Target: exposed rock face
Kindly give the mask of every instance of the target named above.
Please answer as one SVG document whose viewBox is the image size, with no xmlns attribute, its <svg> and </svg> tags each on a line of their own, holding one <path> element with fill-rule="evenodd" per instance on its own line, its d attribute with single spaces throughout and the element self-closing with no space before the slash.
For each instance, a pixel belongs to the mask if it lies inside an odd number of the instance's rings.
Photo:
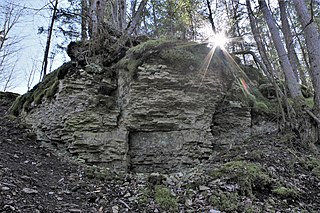
<svg viewBox="0 0 320 213">
<path fill-rule="evenodd" d="M 198 163 L 203 159 L 208 159 L 212 152 L 210 126 L 212 119 L 212 115 L 215 110 L 216 104 L 220 102 L 224 94 L 225 88 L 219 75 L 219 71 L 211 69 L 201 84 L 202 74 L 197 70 L 191 70 L 183 72 L 163 65 L 152 64 L 146 64 L 139 68 L 135 81 L 128 76 L 128 72 L 120 72 L 119 81 L 120 98 L 123 102 L 122 109 L 122 121 L 124 126 L 130 131 L 129 142 L 130 167 L 135 171 L 144 171 L 162 169 L 168 169 L 193 165 Z"/>
<path fill-rule="evenodd" d="M 32 109 L 24 114 L 25 120 L 32 125 L 36 132 L 39 140 L 52 144 L 61 152 L 90 164 L 140 172 L 167 171 L 174 171 L 182 168 L 191 167 L 208 159 L 214 154 L 215 147 L 230 144 L 230 135 L 225 137 L 230 128 L 233 142 L 239 139 L 241 135 L 250 136 L 251 120 L 250 108 L 242 106 L 242 102 L 238 100 L 234 102 L 228 100 L 226 105 L 226 96 L 232 87 L 232 77 L 229 73 L 234 69 L 222 54 L 218 52 L 206 72 L 190 62 L 183 61 L 167 62 L 162 55 L 164 50 L 157 55 L 150 57 L 132 71 L 115 66 L 110 67 L 94 64 L 87 65 L 83 68 L 70 68 L 64 78 L 59 80 L 59 88 L 53 100 L 45 99 L 38 105 L 32 104 Z M 186 51 L 189 55 L 197 54 L 198 50 L 189 47 Z M 209 52 L 204 46 L 202 52 Z M 240 127 L 234 132 L 235 127 Z M 223 108 L 228 105 L 229 109 Z"/>
</svg>

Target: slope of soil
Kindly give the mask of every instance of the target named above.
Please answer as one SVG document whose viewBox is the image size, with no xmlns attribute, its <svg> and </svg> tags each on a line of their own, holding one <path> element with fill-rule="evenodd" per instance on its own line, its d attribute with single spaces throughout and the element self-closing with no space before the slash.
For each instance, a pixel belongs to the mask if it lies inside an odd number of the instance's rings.
<svg viewBox="0 0 320 213">
<path fill-rule="evenodd" d="M 114 171 L 104 169 L 84 167 L 56 156 L 53 152 L 43 147 L 35 139 L 34 135 L 28 127 L 13 117 L 5 114 L 15 96 L 10 94 L 0 94 L 0 212 L 89 212 L 202 212 L 320 212 L 320 162 L 318 156 L 313 153 L 309 153 L 291 133 L 279 135 L 262 135 L 254 137 L 242 144 L 235 145 L 228 150 L 221 151 L 212 159 L 210 165 L 198 165 L 194 169 L 173 174 L 118 174 Z"/>
</svg>

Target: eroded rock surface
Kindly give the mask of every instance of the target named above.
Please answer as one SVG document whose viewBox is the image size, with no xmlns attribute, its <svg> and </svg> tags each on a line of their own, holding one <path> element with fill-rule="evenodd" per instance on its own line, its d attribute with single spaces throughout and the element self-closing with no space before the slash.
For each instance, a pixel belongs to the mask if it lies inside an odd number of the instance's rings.
<svg viewBox="0 0 320 213">
<path fill-rule="evenodd" d="M 35 130 L 39 140 L 51 145 L 61 153 L 74 157 L 88 164 L 139 172 L 173 171 L 194 166 L 213 157 L 217 148 L 230 145 L 238 140 L 245 139 L 251 134 L 252 122 L 251 109 L 243 104 L 240 99 L 234 101 L 225 99 L 229 93 L 233 91 L 238 84 L 231 83 L 235 80 L 235 67 L 221 51 L 216 51 L 209 65 L 201 62 L 195 63 L 195 57 L 204 59 L 209 52 L 208 48 L 202 46 L 194 48 L 189 47 L 177 50 L 182 57 L 171 61 L 165 56 L 169 54 L 166 48 L 150 55 L 135 67 L 117 66 L 105 67 L 101 64 L 89 64 L 83 67 L 71 66 L 59 81 L 58 89 L 53 98 L 44 98 L 38 105 L 33 102 L 23 114 L 27 123 L 31 124 Z M 191 60 L 184 60 L 184 54 Z"/>
</svg>

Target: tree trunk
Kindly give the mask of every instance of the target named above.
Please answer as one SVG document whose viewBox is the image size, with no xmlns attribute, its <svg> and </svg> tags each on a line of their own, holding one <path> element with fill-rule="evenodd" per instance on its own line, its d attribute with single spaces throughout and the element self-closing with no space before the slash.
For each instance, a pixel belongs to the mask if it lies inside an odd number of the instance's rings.
<svg viewBox="0 0 320 213">
<path fill-rule="evenodd" d="M 303 60 L 304 64 L 307 69 L 309 76 L 311 76 L 310 71 L 310 67 L 307 54 L 305 50 L 305 48 L 306 50 L 305 45 L 303 41 L 302 42 L 300 36 L 304 36 L 300 34 L 295 27 L 293 27 L 293 30 L 295 35 L 297 39 L 297 41 L 300 47 L 301 53 L 302 51 Z M 288 16 L 292 26 L 293 25 L 294 25 L 293 23 L 292 16 L 291 18 L 290 13 L 287 14 L 290 16 Z"/>
<path fill-rule="evenodd" d="M 104 14 L 106 5 L 106 0 L 90 0 L 90 19 L 89 30 L 91 38 L 94 38 L 98 36 L 102 27 L 103 27 L 104 18 Z"/>
<path fill-rule="evenodd" d="M 154 35 L 157 39 L 159 37 L 158 34 L 158 21 L 156 16 L 157 14 L 156 7 L 155 9 L 156 5 L 155 0 L 151 0 L 152 8 L 152 15 L 153 21 L 154 31 Z"/>
<path fill-rule="evenodd" d="M 264 63 L 260 63 L 260 66 L 268 78 L 272 83 L 275 89 L 276 93 L 277 99 L 282 117 L 284 124 L 286 121 L 285 114 L 282 105 L 281 98 L 283 95 L 280 96 L 281 89 L 278 86 L 275 80 L 276 76 L 275 75 L 275 71 L 272 66 L 268 58 L 266 50 L 261 39 L 259 29 L 258 31 L 257 25 L 251 6 L 250 0 L 246 0 L 246 5 L 247 7 L 251 30 L 253 34 L 259 52 L 263 62 Z"/>
<path fill-rule="evenodd" d="M 127 8 L 126 4 L 126 0 L 120 0 L 120 5 L 119 10 L 120 8 L 119 14 L 120 12 L 119 20 L 120 26 L 119 30 L 122 32 L 123 32 L 126 26 L 126 12 Z"/>
<path fill-rule="evenodd" d="M 260 33 L 257 26 L 256 20 L 253 14 L 253 12 L 251 8 L 251 5 L 250 0 L 246 0 L 246 4 L 248 12 L 248 16 L 249 16 L 251 30 L 253 34 L 255 42 L 256 42 L 259 53 L 262 59 L 263 63 L 266 67 L 265 71 L 264 69 L 266 75 L 270 77 L 267 78 L 271 79 L 273 77 L 270 75 L 275 75 L 275 73 L 276 73 L 271 64 L 266 53 L 267 53 L 267 51 L 264 46 L 260 36 Z"/>
<path fill-rule="evenodd" d="M 310 14 L 304 0 L 293 0 L 294 5 L 298 15 L 299 22 L 301 23 L 304 35 L 310 62 L 310 68 L 313 86 L 314 88 L 314 96 L 315 106 L 319 113 L 320 110 L 320 45 L 319 32 L 316 24 Z"/>
<path fill-rule="evenodd" d="M 209 17 L 208 18 L 210 22 L 213 32 L 214 33 L 216 33 L 216 29 L 213 19 L 213 14 L 211 8 L 211 4 L 210 0 L 206 0 L 207 5 L 209 13 Z"/>
<path fill-rule="evenodd" d="M 87 20 L 88 7 L 87 0 L 81 0 L 81 39 L 82 41 L 87 40 L 87 21 L 89 20 Z"/>
<path fill-rule="evenodd" d="M 132 19 L 131 23 L 129 25 L 126 30 L 127 34 L 130 35 L 132 34 L 140 22 L 141 20 L 142 14 L 148 1 L 149 0 L 142 0 L 140 3 L 138 8 Z"/>
<path fill-rule="evenodd" d="M 298 71 L 300 66 L 298 58 L 295 49 L 293 41 L 294 41 L 291 31 L 288 19 L 288 17 L 286 9 L 286 2 L 282 0 L 278 0 L 280 10 L 280 14 L 282 26 L 282 31 L 284 35 L 286 46 L 288 52 L 288 56 L 292 66 L 293 71 L 298 82 L 299 82 L 299 78 L 300 79 L 303 85 L 307 85 L 306 79 L 304 74 L 302 70 L 301 72 Z"/>
<path fill-rule="evenodd" d="M 51 42 L 53 29 L 53 28 L 56 17 L 58 4 L 58 0 L 56 0 L 55 3 L 53 10 L 53 14 L 52 16 L 47 39 L 46 46 L 45 50 L 44 57 L 42 65 L 41 76 L 42 74 L 42 80 L 44 79 L 47 73 L 48 59 Z"/>
<path fill-rule="evenodd" d="M 275 22 L 269 10 L 265 1 L 266 0 L 259 0 L 259 4 L 263 14 L 266 21 L 273 41 L 279 57 L 281 67 L 285 75 L 287 86 L 289 90 L 290 96 L 293 98 L 302 97 L 302 95 L 299 84 L 294 75 L 294 73 L 291 65 L 286 51 L 281 39 L 280 34 L 278 30 Z"/>
</svg>

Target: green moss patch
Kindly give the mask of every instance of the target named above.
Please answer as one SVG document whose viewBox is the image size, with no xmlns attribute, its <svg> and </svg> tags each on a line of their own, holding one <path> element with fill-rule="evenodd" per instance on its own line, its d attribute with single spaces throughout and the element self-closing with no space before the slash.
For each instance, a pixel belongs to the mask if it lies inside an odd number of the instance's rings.
<svg viewBox="0 0 320 213">
<path fill-rule="evenodd" d="M 38 84 L 32 89 L 30 91 L 16 99 L 16 100 L 13 104 L 10 109 L 11 114 L 18 116 L 21 112 L 23 110 L 27 111 L 31 110 L 32 106 L 32 104 L 37 105 L 41 104 L 44 98 L 49 99 L 53 99 L 55 95 L 58 91 L 59 85 L 59 81 L 58 77 L 62 72 L 66 74 L 67 70 L 71 67 L 71 62 L 67 63 L 66 63 L 56 70 L 51 73 L 48 74 L 43 81 Z"/>
<path fill-rule="evenodd" d="M 125 68 L 131 72 L 134 72 L 138 67 L 139 66 L 153 54 L 154 54 L 158 52 L 162 49 L 167 47 L 171 47 L 175 45 L 173 41 L 168 40 L 164 39 L 160 39 L 156 40 L 150 40 L 146 42 L 144 42 L 136 46 L 131 48 L 127 51 L 126 56 L 119 61 L 117 65 L 121 68 Z"/>
<path fill-rule="evenodd" d="M 217 191 L 213 193 L 213 194 L 210 198 L 211 205 L 212 205 L 214 209 L 218 209 L 219 211 L 228 212 L 243 212 L 252 213 L 261 212 L 260 208 L 254 205 L 248 203 L 242 202 L 242 197 L 240 196 L 235 192 L 227 192 Z"/>
<path fill-rule="evenodd" d="M 18 94 L 10 92 L 1 92 L 0 90 L 0 100 L 13 101 L 19 96 Z"/>
<path fill-rule="evenodd" d="M 211 203 L 212 204 L 214 208 L 227 212 L 230 212 L 238 210 L 239 208 L 240 199 L 237 193 L 221 192 L 219 193 L 217 192 L 213 194 L 210 199 Z"/>
<path fill-rule="evenodd" d="M 222 165 L 219 169 L 212 171 L 211 174 L 213 178 L 226 178 L 239 185 L 239 194 L 247 196 L 252 196 L 254 191 L 263 191 L 270 188 L 272 181 L 268 174 L 261 165 L 252 163 L 245 161 L 232 161 Z"/>
<path fill-rule="evenodd" d="M 166 210 L 170 212 L 178 212 L 178 202 L 176 197 L 172 195 L 172 194 L 169 188 L 166 187 L 161 185 L 159 185 L 155 187 L 155 200 L 158 205 L 165 210 Z"/>
<path fill-rule="evenodd" d="M 308 159 L 306 161 L 302 162 L 306 168 L 307 169 L 312 172 L 313 175 L 319 177 L 320 177 L 320 160 L 318 158 L 312 157 L 308 157 Z"/>
<path fill-rule="evenodd" d="M 268 79 L 264 76 L 260 70 L 256 68 L 251 65 L 252 66 L 244 65 L 240 65 L 240 67 L 245 73 L 251 81 L 254 81 L 258 83 L 259 84 L 263 84 L 268 82 Z"/>
<path fill-rule="evenodd" d="M 287 188 L 282 186 L 277 188 L 276 188 L 272 190 L 273 193 L 281 197 L 282 198 L 293 198 L 297 197 L 298 193 L 295 189 L 291 188 Z"/>
<path fill-rule="evenodd" d="M 118 62 L 118 67 L 125 68 L 131 72 L 134 72 L 141 65 L 147 60 L 151 58 L 152 56 L 157 55 L 161 61 L 161 63 L 168 64 L 178 69 L 187 68 L 191 66 L 195 67 L 199 67 L 203 61 L 205 57 L 205 51 L 210 49 L 202 47 L 202 52 L 200 51 L 199 44 L 195 43 L 185 42 L 175 40 L 160 39 L 156 40 L 149 40 L 129 49 L 126 54 L 124 58 Z"/>
<path fill-rule="evenodd" d="M 308 108 L 313 108 L 314 106 L 314 101 L 313 97 L 309 97 L 311 98 L 305 98 L 305 102 L 306 106 L 310 107 Z"/>
</svg>

